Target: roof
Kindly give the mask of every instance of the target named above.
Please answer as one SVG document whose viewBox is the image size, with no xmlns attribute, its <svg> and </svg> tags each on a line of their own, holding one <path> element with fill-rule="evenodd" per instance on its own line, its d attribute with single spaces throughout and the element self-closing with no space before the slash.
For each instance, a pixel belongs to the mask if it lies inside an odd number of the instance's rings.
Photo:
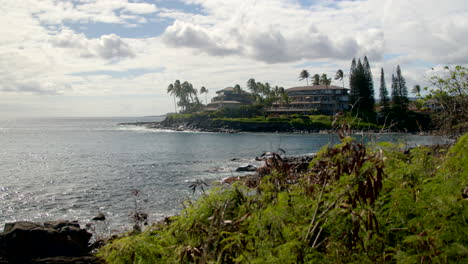
<svg viewBox="0 0 468 264">
<path fill-rule="evenodd" d="M 348 90 L 347 88 L 331 85 L 313 85 L 309 86 L 304 86 L 294 87 L 286 89 L 286 91 L 291 92 L 291 91 L 295 91 L 314 90 Z"/>
<path fill-rule="evenodd" d="M 227 91 L 231 92 L 235 92 L 235 88 L 233 87 L 227 87 L 218 91 L 215 92 L 218 93 L 219 93 Z M 251 94 L 247 92 L 241 89 L 241 93 L 244 94 Z"/>
<path fill-rule="evenodd" d="M 210 103 L 207 105 L 216 104 L 241 104 L 240 102 L 236 101 L 215 101 Z"/>
</svg>

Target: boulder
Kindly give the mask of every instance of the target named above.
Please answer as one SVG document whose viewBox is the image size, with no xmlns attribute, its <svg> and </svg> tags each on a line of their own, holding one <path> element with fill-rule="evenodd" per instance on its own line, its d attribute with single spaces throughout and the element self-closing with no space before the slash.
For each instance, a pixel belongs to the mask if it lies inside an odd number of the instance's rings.
<svg viewBox="0 0 468 264">
<path fill-rule="evenodd" d="M 89 252 L 88 244 L 92 235 L 84 229 L 81 229 L 77 222 L 63 221 L 51 221 L 43 224 L 28 222 L 5 223 L 4 232 L 0 234 L 0 254 L 11 263 L 27 263 L 33 259 L 61 256 L 70 257 L 79 257 L 87 255 Z"/>
<path fill-rule="evenodd" d="M 251 165 L 246 165 L 248 166 L 242 166 L 237 168 L 236 171 L 237 172 L 252 172 L 256 171 L 257 168 L 255 166 Z"/>
</svg>

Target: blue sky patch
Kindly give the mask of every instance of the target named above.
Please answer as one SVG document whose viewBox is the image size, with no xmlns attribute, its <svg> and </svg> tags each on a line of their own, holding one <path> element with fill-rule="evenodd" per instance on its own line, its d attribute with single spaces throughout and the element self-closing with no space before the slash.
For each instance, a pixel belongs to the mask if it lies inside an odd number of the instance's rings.
<svg viewBox="0 0 468 264">
<path fill-rule="evenodd" d="M 88 38 L 98 38 L 104 35 L 112 34 L 112 33 L 124 38 L 146 38 L 158 36 L 162 34 L 168 26 L 170 26 L 173 22 L 173 20 L 166 19 L 150 18 L 152 20 L 158 20 L 152 22 L 147 18 L 150 22 L 141 24 L 135 23 L 135 26 L 129 27 L 128 25 L 122 24 L 96 23 L 83 24 L 71 23 L 65 23 L 64 25 L 71 28 L 76 32 L 83 33 Z"/>
<path fill-rule="evenodd" d="M 295 68 L 304 68 L 304 69 L 308 68 L 319 67 L 323 67 L 328 64 L 328 62 L 324 62 L 323 61 L 319 62 L 307 62 L 292 66 Z"/>
<path fill-rule="evenodd" d="M 97 76 L 101 75 L 110 76 L 114 78 L 134 78 L 150 73 L 161 73 L 165 71 L 165 67 L 159 67 L 157 68 L 137 68 L 129 69 L 125 71 L 100 70 L 99 71 L 77 72 L 69 74 L 69 75 L 74 76 Z"/>
<path fill-rule="evenodd" d="M 159 8 L 174 9 L 182 12 L 195 14 L 199 14 L 203 13 L 203 11 L 202 6 L 195 4 L 188 4 L 181 0 L 164 0 L 156 3 L 157 7 Z"/>
</svg>

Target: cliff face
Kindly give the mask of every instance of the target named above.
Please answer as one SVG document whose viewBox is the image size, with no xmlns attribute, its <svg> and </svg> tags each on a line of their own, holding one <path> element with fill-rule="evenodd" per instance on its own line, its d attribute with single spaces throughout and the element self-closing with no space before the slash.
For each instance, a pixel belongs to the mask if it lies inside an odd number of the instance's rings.
<svg viewBox="0 0 468 264">
<path fill-rule="evenodd" d="M 199 130 L 213 132 L 293 132 L 297 131 L 312 132 L 317 132 L 322 129 L 328 129 L 328 127 L 320 126 L 321 125 L 292 124 L 289 122 L 261 122 L 232 120 L 218 119 L 214 119 L 203 116 L 193 116 L 186 118 L 167 118 L 160 123 L 159 127 L 166 128 L 186 130 Z"/>
</svg>

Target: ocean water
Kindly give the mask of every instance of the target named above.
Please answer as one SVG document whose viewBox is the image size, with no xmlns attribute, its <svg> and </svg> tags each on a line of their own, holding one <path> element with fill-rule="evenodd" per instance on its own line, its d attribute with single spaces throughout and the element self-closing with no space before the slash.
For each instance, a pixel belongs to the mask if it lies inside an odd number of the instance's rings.
<svg viewBox="0 0 468 264">
<path fill-rule="evenodd" d="M 254 159 L 266 151 L 275 151 L 279 148 L 285 149 L 287 155 L 301 155 L 314 153 L 329 142 L 337 143 L 336 136 L 325 134 L 302 134 L 248 133 L 228 134 L 181 132 L 150 130 L 134 126 L 119 126 L 118 122 L 159 121 L 160 118 L 65 118 L 0 120 L 0 230 L 4 223 L 23 220 L 40 221 L 64 219 L 77 220 L 86 225 L 99 211 L 106 215 L 112 229 L 121 230 L 132 225 L 129 215 L 135 208 L 135 203 L 149 214 L 150 222 L 175 214 L 180 211 L 182 201 L 194 197 L 188 185 L 197 180 L 202 180 L 211 185 L 226 177 L 243 174 L 234 172 L 237 167 L 249 164 L 260 165 Z M 381 136 L 377 140 L 392 141 L 401 141 L 411 145 L 445 143 L 445 139 L 440 137 L 394 134 Z M 133 190 L 138 190 L 142 193 L 138 198 L 131 194 Z"/>
</svg>

